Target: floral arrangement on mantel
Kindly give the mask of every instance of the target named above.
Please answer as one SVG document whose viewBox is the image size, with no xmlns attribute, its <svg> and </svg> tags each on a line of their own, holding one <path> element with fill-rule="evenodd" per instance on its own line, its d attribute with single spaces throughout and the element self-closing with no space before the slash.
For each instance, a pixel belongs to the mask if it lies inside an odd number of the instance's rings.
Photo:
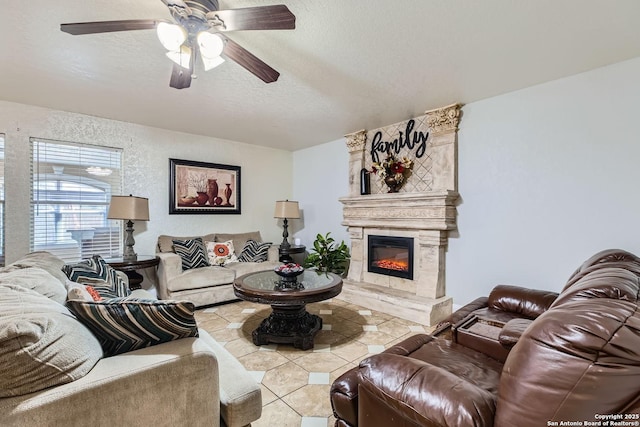
<svg viewBox="0 0 640 427">
<path fill-rule="evenodd" d="M 406 157 L 399 159 L 390 153 L 383 162 L 373 162 L 371 173 L 376 174 L 380 180 L 386 184 L 389 190 L 388 193 L 395 193 L 402 187 L 411 173 L 413 162 Z"/>
</svg>

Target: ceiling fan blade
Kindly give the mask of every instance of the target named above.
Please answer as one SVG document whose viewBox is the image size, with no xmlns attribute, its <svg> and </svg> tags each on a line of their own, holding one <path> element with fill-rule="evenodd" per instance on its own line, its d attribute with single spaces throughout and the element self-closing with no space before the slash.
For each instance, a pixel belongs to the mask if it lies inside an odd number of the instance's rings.
<svg viewBox="0 0 640 427">
<path fill-rule="evenodd" d="M 225 42 L 223 54 L 231 59 L 255 75 L 266 83 L 276 82 L 280 74 L 274 69 L 252 54 L 241 46 L 225 36 L 221 35 Z"/>
<path fill-rule="evenodd" d="M 174 63 L 172 74 L 170 80 L 170 87 L 178 89 L 189 88 L 191 83 L 192 77 L 192 70 L 184 68 Z"/>
<path fill-rule="evenodd" d="M 138 30 L 155 29 L 157 24 L 162 21 L 154 20 L 121 20 L 117 21 L 107 21 L 93 22 L 73 23 L 61 24 L 60 27 L 61 31 L 74 35 L 79 35 L 99 33 L 125 31 Z"/>
<path fill-rule="evenodd" d="M 295 29 L 295 18 L 286 5 L 279 5 L 263 6 L 235 9 L 214 11 L 207 13 L 206 17 L 209 23 L 213 26 L 215 30 L 222 31 L 255 30 L 264 30 Z"/>
</svg>

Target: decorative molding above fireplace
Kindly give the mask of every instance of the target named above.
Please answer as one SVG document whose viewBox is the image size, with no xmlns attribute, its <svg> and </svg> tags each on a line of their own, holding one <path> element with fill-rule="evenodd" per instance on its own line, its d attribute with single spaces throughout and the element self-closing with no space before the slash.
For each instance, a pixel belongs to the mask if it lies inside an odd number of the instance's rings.
<svg viewBox="0 0 640 427">
<path fill-rule="evenodd" d="M 428 325 L 434 325 L 451 313 L 452 301 L 445 294 L 445 257 L 449 232 L 456 229 L 457 177 L 457 130 L 460 117 L 460 104 L 456 104 L 429 111 L 422 116 L 372 131 L 360 131 L 347 135 L 347 144 L 350 154 L 350 195 L 339 199 L 343 204 L 343 224 L 348 227 L 351 240 L 351 264 L 341 298 L 348 301 Z M 373 140 L 379 145 L 383 141 L 399 156 L 408 156 L 417 165 L 401 192 L 388 194 L 381 185 L 372 188 L 372 194 L 360 196 L 360 172 L 363 167 L 369 169 L 374 151 Z M 414 238 L 414 271 L 412 280 L 368 271 L 367 240 L 370 235 Z M 424 134 L 428 136 L 424 150 L 417 153 Z"/>
</svg>

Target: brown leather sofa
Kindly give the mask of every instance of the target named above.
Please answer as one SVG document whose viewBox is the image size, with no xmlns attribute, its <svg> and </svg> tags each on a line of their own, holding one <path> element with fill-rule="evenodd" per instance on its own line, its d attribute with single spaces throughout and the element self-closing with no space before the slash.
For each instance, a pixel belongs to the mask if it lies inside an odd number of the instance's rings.
<svg viewBox="0 0 640 427">
<path fill-rule="evenodd" d="M 330 394 L 337 427 L 497 426 L 538 427 L 570 422 L 594 423 L 615 419 L 630 422 L 640 422 L 640 312 L 638 303 L 640 291 L 640 258 L 621 250 L 607 250 L 594 255 L 575 271 L 560 294 L 508 286 L 497 286 L 488 297 L 480 298 L 455 312 L 430 335 L 416 335 L 378 354 L 363 360 L 358 367 L 346 372 L 333 383 Z"/>
</svg>

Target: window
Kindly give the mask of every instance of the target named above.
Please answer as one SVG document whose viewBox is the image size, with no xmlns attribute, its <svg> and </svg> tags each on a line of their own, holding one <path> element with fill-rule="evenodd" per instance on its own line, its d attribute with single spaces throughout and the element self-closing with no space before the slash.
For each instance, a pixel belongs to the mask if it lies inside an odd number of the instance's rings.
<svg viewBox="0 0 640 427">
<path fill-rule="evenodd" d="M 121 195 L 122 181 L 122 153 L 119 149 L 66 142 L 32 139 L 31 247 L 32 250 L 46 250 L 67 261 L 72 261 L 98 254 L 104 257 L 115 257 L 122 253 L 121 225 L 120 221 L 107 220 L 107 215 L 111 195 Z"/>
<path fill-rule="evenodd" d="M 4 147 L 4 143 L 5 139 L 3 134 L 0 134 L 0 266 L 5 266 L 5 254 L 4 247 L 5 249 L 4 223 L 5 201 L 4 168 L 5 162 Z"/>
</svg>

